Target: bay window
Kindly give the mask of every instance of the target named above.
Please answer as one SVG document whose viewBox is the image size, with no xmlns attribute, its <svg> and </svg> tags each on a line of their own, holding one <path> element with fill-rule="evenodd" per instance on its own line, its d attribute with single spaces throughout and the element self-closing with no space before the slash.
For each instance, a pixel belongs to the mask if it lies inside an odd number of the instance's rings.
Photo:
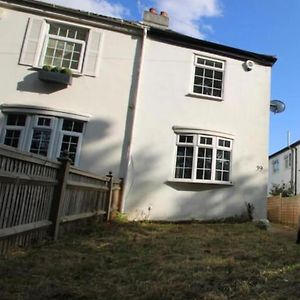
<svg viewBox="0 0 300 300">
<path fill-rule="evenodd" d="M 35 114 L 13 113 L 5 114 L 5 125 L 2 131 L 1 140 L 3 144 L 17 148 L 20 150 L 26 151 L 44 156 L 50 159 L 55 159 L 64 153 L 67 152 L 72 161 L 72 164 L 78 164 L 79 158 L 79 153 L 85 122 L 67 118 Z"/>
<path fill-rule="evenodd" d="M 231 164 L 232 140 L 227 138 L 220 137 L 201 134 L 195 134 L 184 133 L 176 135 L 176 159 L 174 177 L 176 181 L 196 182 L 219 183 L 230 183 L 231 171 Z"/>
</svg>

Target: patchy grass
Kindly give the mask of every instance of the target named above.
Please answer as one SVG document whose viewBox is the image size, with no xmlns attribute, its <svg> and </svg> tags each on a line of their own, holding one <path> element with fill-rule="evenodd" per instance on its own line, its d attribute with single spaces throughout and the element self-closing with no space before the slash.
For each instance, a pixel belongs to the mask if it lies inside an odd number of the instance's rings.
<svg viewBox="0 0 300 300">
<path fill-rule="evenodd" d="M 238 224 L 165 224 L 129 223 L 119 224 L 114 223 L 92 228 L 87 232 L 72 236 L 53 244 L 43 245 L 23 252 L 19 251 L 5 259 L 0 259 L 0 300 L 75 299 L 81 300 L 94 299 L 226 299 L 300 299 L 300 246 L 295 244 L 294 238 L 281 232 L 273 233 L 260 230 L 250 223 Z"/>
</svg>

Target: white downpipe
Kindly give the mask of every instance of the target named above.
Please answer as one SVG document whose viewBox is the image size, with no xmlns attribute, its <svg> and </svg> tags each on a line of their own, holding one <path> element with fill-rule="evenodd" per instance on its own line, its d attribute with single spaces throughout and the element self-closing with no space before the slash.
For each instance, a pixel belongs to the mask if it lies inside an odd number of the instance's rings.
<svg viewBox="0 0 300 300">
<path fill-rule="evenodd" d="M 145 51 L 145 47 L 147 36 L 148 28 L 144 26 L 143 31 L 143 36 L 141 46 L 141 50 L 140 59 L 137 76 L 137 81 L 135 94 L 133 100 L 130 104 L 130 108 L 133 110 L 132 115 L 132 121 L 131 125 L 129 138 L 127 150 L 127 161 L 124 179 L 123 188 L 123 192 L 121 206 L 121 210 L 122 214 L 124 212 L 126 195 L 129 190 L 128 187 L 129 181 L 128 183 L 129 168 L 131 160 L 131 152 L 132 140 L 134 128 L 137 102 L 139 98 L 141 81 L 141 76 L 143 68 Z"/>
</svg>

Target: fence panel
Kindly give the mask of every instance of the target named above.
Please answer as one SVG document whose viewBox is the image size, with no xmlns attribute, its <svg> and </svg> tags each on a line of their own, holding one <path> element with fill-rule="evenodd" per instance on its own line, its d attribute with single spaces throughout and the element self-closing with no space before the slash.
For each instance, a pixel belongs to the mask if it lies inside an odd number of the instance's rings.
<svg viewBox="0 0 300 300">
<path fill-rule="evenodd" d="M 59 234 L 59 229 L 62 223 L 68 223 L 96 216 L 103 215 L 108 219 L 110 212 L 110 204 L 113 200 L 118 204 L 121 185 L 120 180 L 113 179 L 112 176 L 97 176 L 71 166 L 69 159 L 64 159 L 60 162 L 53 162 L 36 155 L 21 152 L 0 144 L 0 253 L 6 253 L 11 247 L 28 245 L 49 235 L 56 240 Z"/>
<path fill-rule="evenodd" d="M 33 240 L 39 239 L 47 235 L 47 230 L 51 224 L 49 220 L 50 210 L 55 188 L 57 182 L 56 178 L 59 167 L 59 163 L 51 162 L 30 154 L 26 155 L 9 147 L 1 146 L 0 149 L 0 252 L 6 252 L 8 248 L 16 245 L 21 246 L 26 246 Z"/>
<path fill-rule="evenodd" d="M 289 197 L 283 197 L 279 196 L 269 197 L 267 200 L 267 205 L 268 219 L 272 222 L 285 224 L 292 225 L 296 225 L 299 223 L 300 209 L 300 197 L 298 194 L 297 196 Z"/>
</svg>

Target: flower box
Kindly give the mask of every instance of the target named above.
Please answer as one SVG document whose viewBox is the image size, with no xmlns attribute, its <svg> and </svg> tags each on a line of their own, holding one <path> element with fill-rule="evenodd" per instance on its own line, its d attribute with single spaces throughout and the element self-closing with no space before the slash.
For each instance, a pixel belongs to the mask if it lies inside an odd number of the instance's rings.
<svg viewBox="0 0 300 300">
<path fill-rule="evenodd" d="M 72 83 L 72 75 L 64 73 L 58 72 L 48 71 L 41 69 L 43 70 L 39 70 L 39 74 L 38 75 L 40 80 L 47 82 L 56 83 L 64 85 L 71 85 Z"/>
</svg>

